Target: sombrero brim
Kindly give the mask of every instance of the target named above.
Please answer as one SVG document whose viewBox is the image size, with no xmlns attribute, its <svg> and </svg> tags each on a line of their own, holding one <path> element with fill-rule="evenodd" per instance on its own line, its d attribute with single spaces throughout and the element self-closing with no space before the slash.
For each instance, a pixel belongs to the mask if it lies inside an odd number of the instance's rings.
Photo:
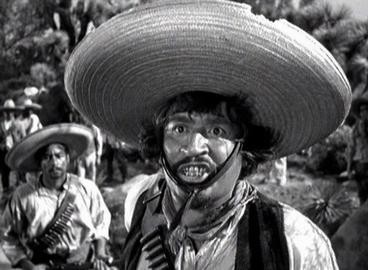
<svg viewBox="0 0 368 270">
<path fill-rule="evenodd" d="M 37 110 L 41 110 L 42 108 L 42 106 L 38 104 L 35 103 L 31 104 L 22 106 L 22 108 L 23 110 L 28 109 Z"/>
<path fill-rule="evenodd" d="M 349 84 L 342 70 L 333 57 L 321 44 L 305 32 L 284 20 L 272 22 L 261 16 L 252 14 L 248 6 L 227 1 L 206 0 L 202 1 L 189 0 L 187 1 L 158 1 L 121 14 L 103 24 L 84 39 L 74 51 L 68 61 L 65 74 L 65 83 L 68 94 L 74 106 L 88 119 L 126 142 L 135 146 L 139 144 L 138 135 L 143 124 L 151 121 L 156 111 L 171 98 L 182 93 L 192 91 L 205 91 L 230 96 L 238 95 L 247 97 L 251 101 L 255 124 L 271 128 L 277 133 L 276 144 L 273 149 L 276 157 L 281 157 L 307 147 L 329 134 L 339 126 L 348 113 L 351 101 L 351 92 Z"/>
<path fill-rule="evenodd" d="M 19 111 L 23 109 L 19 107 L 6 107 L 0 106 L 0 111 Z"/>
<path fill-rule="evenodd" d="M 6 156 L 5 160 L 9 167 L 18 171 L 40 171 L 40 163 L 36 159 L 35 155 L 37 151 L 43 147 L 53 143 L 60 143 L 66 145 L 69 151 L 70 160 L 72 160 L 84 153 L 93 141 L 93 136 L 90 130 L 83 126 L 76 124 L 58 124 L 54 125 L 51 125 L 30 134 L 12 148 Z"/>
</svg>

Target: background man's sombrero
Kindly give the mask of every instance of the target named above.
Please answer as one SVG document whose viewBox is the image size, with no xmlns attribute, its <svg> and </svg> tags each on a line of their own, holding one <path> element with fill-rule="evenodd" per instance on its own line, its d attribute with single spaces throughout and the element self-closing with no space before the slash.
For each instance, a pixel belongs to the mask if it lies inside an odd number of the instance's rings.
<svg viewBox="0 0 368 270">
<path fill-rule="evenodd" d="M 17 107 L 12 99 L 7 99 L 6 101 L 5 99 L 3 106 L 0 106 L 0 111 L 12 111 L 21 110 L 21 108 Z"/>
<path fill-rule="evenodd" d="M 24 110 L 41 110 L 42 108 L 41 104 L 35 103 L 30 99 L 25 99 L 22 104 L 21 107 Z"/>
<path fill-rule="evenodd" d="M 54 143 L 59 143 L 63 144 L 68 148 L 71 161 L 84 153 L 93 141 L 93 136 L 90 130 L 82 125 L 64 123 L 66 124 L 61 124 L 51 125 L 37 131 L 27 136 L 10 150 L 6 156 L 5 160 L 9 167 L 18 171 L 40 171 L 40 163 L 35 156 L 38 150 L 47 145 Z"/>
<path fill-rule="evenodd" d="M 274 130 L 277 135 L 274 149 L 275 157 L 285 156 L 311 145 L 329 134 L 340 125 L 348 113 L 351 101 L 351 92 L 349 84 L 342 70 L 333 57 L 319 42 L 299 28 L 283 20 L 273 22 L 263 17 L 252 13 L 247 5 L 218 0 L 186 0 L 182 1 L 155 1 L 151 4 L 138 7 L 115 17 L 103 24 L 85 38 L 73 52 L 67 64 L 65 75 L 65 83 L 68 94 L 74 106 L 86 117 L 100 127 L 109 131 L 126 142 L 135 146 L 139 144 L 138 136 L 142 123 L 150 122 L 156 111 L 169 99 L 181 93 L 192 91 L 205 91 L 230 96 L 246 96 L 253 106 L 254 124 L 268 127 Z"/>
</svg>

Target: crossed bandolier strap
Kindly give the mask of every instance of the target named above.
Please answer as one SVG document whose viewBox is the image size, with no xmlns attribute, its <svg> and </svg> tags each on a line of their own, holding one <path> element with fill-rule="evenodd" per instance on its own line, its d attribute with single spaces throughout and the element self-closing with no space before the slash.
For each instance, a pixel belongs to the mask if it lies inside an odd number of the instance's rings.
<svg viewBox="0 0 368 270">
<path fill-rule="evenodd" d="M 73 202 L 69 201 L 66 205 L 64 210 L 60 214 L 45 231 L 40 235 L 36 237 L 31 241 L 29 245 L 31 246 L 33 250 L 42 250 L 51 249 L 61 242 L 63 234 L 67 231 L 72 215 L 74 211 L 74 207 Z"/>
<path fill-rule="evenodd" d="M 142 250 L 148 254 L 146 258 L 149 262 L 149 268 L 156 270 L 170 270 L 175 269 L 169 252 L 164 243 L 165 242 L 164 237 L 164 228 L 162 225 L 157 227 L 151 232 L 146 234 L 140 241 L 143 247 Z"/>
</svg>

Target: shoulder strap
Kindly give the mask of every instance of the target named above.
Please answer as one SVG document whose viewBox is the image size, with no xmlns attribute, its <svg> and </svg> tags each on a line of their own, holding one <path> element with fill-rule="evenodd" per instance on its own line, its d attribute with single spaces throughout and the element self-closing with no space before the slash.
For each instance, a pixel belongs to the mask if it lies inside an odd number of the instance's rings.
<svg viewBox="0 0 368 270">
<path fill-rule="evenodd" d="M 55 246 L 59 241 L 59 237 L 64 233 L 67 228 L 67 223 L 70 219 L 72 214 L 74 211 L 74 203 L 76 195 L 70 191 L 70 183 L 68 189 L 62 202 L 60 206 L 57 210 L 53 218 L 46 227 L 44 231 L 40 235 L 36 237 L 30 242 L 30 246 L 34 249 L 46 249 Z"/>
<path fill-rule="evenodd" d="M 142 249 L 147 252 L 150 265 L 149 268 L 159 269 L 174 269 L 171 264 L 169 251 L 165 247 L 164 242 L 165 228 L 162 226 L 163 222 L 163 215 L 156 212 L 157 208 L 161 201 L 163 193 L 164 185 L 164 181 L 159 181 L 157 184 L 151 187 L 142 194 L 138 199 L 134 209 L 131 229 L 128 234 L 123 251 L 123 264 L 120 269 L 134 270 L 137 268 Z M 166 266 L 166 268 L 161 267 Z"/>
<path fill-rule="evenodd" d="M 75 200 L 76 195 L 72 193 L 68 190 L 60 206 L 55 214 L 55 215 L 48 225 L 45 230 L 46 231 L 51 227 L 60 219 L 62 215 L 66 210 L 69 205 L 73 205 Z"/>
</svg>

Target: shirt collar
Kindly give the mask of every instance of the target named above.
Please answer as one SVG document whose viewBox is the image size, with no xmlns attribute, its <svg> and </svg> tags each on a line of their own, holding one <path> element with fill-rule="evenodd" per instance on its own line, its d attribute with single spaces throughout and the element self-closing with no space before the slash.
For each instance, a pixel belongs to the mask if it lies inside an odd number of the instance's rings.
<svg viewBox="0 0 368 270">
<path fill-rule="evenodd" d="M 44 186 L 42 182 L 42 174 L 40 174 L 38 178 L 34 178 L 30 183 L 31 184 L 38 190 L 39 194 L 48 193 L 49 193 L 49 189 Z M 71 179 L 70 175 L 71 174 L 67 173 L 66 178 L 62 186 L 62 192 L 68 190 L 70 185 Z"/>
</svg>

